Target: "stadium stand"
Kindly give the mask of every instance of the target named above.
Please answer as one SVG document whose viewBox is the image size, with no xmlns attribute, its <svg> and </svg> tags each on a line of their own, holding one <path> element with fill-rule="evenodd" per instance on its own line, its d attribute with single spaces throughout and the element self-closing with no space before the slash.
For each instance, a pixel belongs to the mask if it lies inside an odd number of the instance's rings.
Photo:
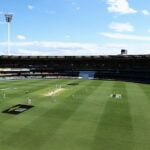
<svg viewBox="0 0 150 150">
<path fill-rule="evenodd" d="M 146 82 L 150 81 L 150 55 L 109 55 L 107 56 L 0 56 L 0 74 L 1 78 L 8 77 L 22 77 L 26 78 L 31 77 L 40 77 L 44 78 L 53 77 L 74 77 L 78 78 L 80 76 L 81 72 L 94 72 L 94 74 L 93 78 L 96 79 L 110 79 L 125 80 L 146 81 Z"/>
</svg>

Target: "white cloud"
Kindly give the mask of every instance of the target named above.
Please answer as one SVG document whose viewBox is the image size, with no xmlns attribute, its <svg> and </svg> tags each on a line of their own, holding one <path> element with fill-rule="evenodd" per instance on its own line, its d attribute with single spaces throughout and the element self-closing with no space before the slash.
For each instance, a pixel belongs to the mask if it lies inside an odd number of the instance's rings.
<svg viewBox="0 0 150 150">
<path fill-rule="evenodd" d="M 72 37 L 70 35 L 66 35 L 65 38 L 68 39 Z"/>
<path fill-rule="evenodd" d="M 80 7 L 78 6 L 77 5 L 76 10 L 80 10 Z"/>
<path fill-rule="evenodd" d="M 128 1 L 129 0 L 107 0 L 108 7 L 108 11 L 111 12 L 113 12 L 123 14 L 132 14 L 137 13 L 137 10 L 136 10 L 132 8 L 130 8 Z"/>
<path fill-rule="evenodd" d="M 29 10 L 33 10 L 34 8 L 34 6 L 33 5 L 29 5 L 27 6 Z"/>
<path fill-rule="evenodd" d="M 100 35 L 104 35 L 103 36 L 115 39 L 127 40 L 131 40 L 144 41 L 150 41 L 150 36 L 143 36 L 128 34 L 114 33 L 103 32 L 101 33 L 100 34 Z"/>
<path fill-rule="evenodd" d="M 22 35 L 17 35 L 17 39 L 21 40 L 25 40 L 26 38 L 26 36 Z"/>
<path fill-rule="evenodd" d="M 129 45 L 131 44 L 119 43 L 105 43 L 101 44 L 87 43 L 65 42 L 61 42 L 41 41 L 29 41 L 27 42 L 11 42 L 11 54 L 16 55 L 29 55 L 50 56 L 76 56 L 85 55 L 83 56 L 90 55 L 113 55 L 120 54 L 120 50 L 122 49 L 126 49 L 129 50 L 129 54 L 146 54 L 150 53 L 149 48 L 150 50 L 150 44 L 140 44 L 142 43 L 134 44 L 136 43 Z M 7 44 L 7 42 L 0 42 L 0 49 L 1 49 L 0 53 L 1 55 L 5 55 L 7 54 L 6 50 Z"/>
<path fill-rule="evenodd" d="M 75 10 L 79 11 L 81 8 L 75 1 L 73 1 L 71 2 L 72 6 L 76 9 Z M 69 0 L 69 2 L 70 2 L 70 1 Z"/>
<path fill-rule="evenodd" d="M 150 12 L 147 10 L 142 10 L 143 15 L 148 16 L 150 15 Z"/>
<path fill-rule="evenodd" d="M 99 49 L 99 45 L 97 44 L 80 43 L 66 42 L 59 42 L 41 41 L 31 41 L 29 42 L 13 42 L 11 43 L 11 47 L 14 51 L 15 49 L 15 53 L 20 53 L 20 50 L 24 53 L 23 49 L 24 50 L 25 50 L 27 55 L 29 55 L 35 53 L 36 56 L 38 51 L 38 55 L 91 55 L 95 53 L 98 53 Z M 1 42 L 0 44 L 0 48 L 3 47 L 7 46 L 7 42 Z"/>
<path fill-rule="evenodd" d="M 43 52 L 42 51 L 32 50 L 32 51 L 29 49 L 27 49 L 19 48 L 16 52 L 17 55 L 26 55 L 37 56 L 41 55 L 39 56 L 43 56 Z"/>
<path fill-rule="evenodd" d="M 114 30 L 118 32 L 133 32 L 134 30 L 134 26 L 129 23 L 122 23 L 114 22 L 110 24 L 109 27 L 109 28 Z"/>
</svg>

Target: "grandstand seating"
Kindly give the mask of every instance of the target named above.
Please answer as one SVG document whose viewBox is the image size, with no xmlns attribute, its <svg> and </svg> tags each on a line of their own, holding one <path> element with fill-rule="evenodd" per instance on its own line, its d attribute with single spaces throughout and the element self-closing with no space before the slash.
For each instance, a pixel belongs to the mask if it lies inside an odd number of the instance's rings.
<svg viewBox="0 0 150 150">
<path fill-rule="evenodd" d="M 12 76 L 22 76 L 26 77 L 31 76 L 42 76 L 43 78 L 49 76 L 61 76 L 74 77 L 78 77 L 82 70 L 83 71 L 90 71 L 95 72 L 94 78 L 99 79 L 101 78 L 112 79 L 137 80 L 143 80 L 150 81 L 150 55 L 118 55 L 114 56 L 110 55 L 112 56 L 0 56 L 0 75 L 1 77 Z"/>
</svg>

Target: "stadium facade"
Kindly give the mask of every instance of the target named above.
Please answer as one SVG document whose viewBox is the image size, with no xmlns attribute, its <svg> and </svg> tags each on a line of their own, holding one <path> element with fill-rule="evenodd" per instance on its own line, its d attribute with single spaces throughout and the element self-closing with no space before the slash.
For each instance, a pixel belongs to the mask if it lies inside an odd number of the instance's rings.
<svg viewBox="0 0 150 150">
<path fill-rule="evenodd" d="M 80 77 L 84 77 L 96 79 L 114 79 L 125 80 L 150 81 L 150 55 L 110 55 L 106 56 L 0 56 L 0 74 L 1 78 L 10 77 L 22 77 L 26 78 L 31 77 L 40 77 L 44 78 L 53 77 L 74 77 L 76 78 Z"/>
</svg>

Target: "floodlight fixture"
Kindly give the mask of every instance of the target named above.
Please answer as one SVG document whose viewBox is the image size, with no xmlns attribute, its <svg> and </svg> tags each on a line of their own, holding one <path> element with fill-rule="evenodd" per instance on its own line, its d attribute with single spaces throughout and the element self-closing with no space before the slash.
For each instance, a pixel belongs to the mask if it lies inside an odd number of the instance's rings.
<svg viewBox="0 0 150 150">
<path fill-rule="evenodd" d="M 13 14 L 5 14 L 5 19 L 8 26 L 7 40 L 7 54 L 10 55 L 10 24 L 12 20 L 13 16 Z"/>
<path fill-rule="evenodd" d="M 11 14 L 5 14 L 5 18 L 7 23 L 10 23 L 12 20 L 13 15 Z"/>
</svg>

